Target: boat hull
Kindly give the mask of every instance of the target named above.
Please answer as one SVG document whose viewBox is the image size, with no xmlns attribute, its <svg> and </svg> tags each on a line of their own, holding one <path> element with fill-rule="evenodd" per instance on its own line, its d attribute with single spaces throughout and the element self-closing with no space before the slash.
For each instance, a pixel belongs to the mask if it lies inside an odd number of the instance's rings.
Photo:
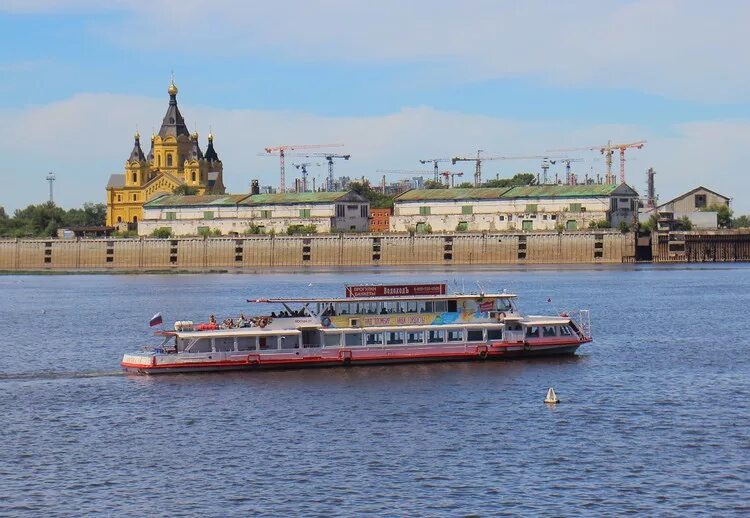
<svg viewBox="0 0 750 518">
<path fill-rule="evenodd" d="M 390 348 L 374 349 L 321 349 L 312 354 L 295 352 L 281 353 L 276 351 L 272 353 L 226 354 L 207 354 L 201 355 L 179 354 L 145 354 L 125 355 L 120 365 L 128 372 L 140 374 L 157 374 L 251 370 L 319 368 L 365 365 L 438 362 L 506 360 L 546 356 L 573 355 L 582 344 L 591 340 L 585 340 L 572 343 L 524 344 L 496 344 L 468 346 L 460 350 L 442 350 L 438 348 L 427 350 L 407 350 Z"/>
</svg>

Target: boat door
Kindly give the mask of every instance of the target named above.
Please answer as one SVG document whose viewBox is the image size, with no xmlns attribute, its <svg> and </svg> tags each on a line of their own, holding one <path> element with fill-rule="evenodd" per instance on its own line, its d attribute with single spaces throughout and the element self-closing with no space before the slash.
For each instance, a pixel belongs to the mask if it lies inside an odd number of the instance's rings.
<svg viewBox="0 0 750 518">
<path fill-rule="evenodd" d="M 321 333 L 319 329 L 315 328 L 300 328 L 301 334 L 301 340 L 303 352 L 306 348 L 307 349 L 315 348 L 316 349 L 321 347 Z"/>
<path fill-rule="evenodd" d="M 524 334 L 523 329 L 520 323 L 516 322 L 506 322 L 505 327 L 503 332 L 504 334 L 503 338 L 505 342 L 510 343 L 519 343 L 524 341 Z"/>
</svg>

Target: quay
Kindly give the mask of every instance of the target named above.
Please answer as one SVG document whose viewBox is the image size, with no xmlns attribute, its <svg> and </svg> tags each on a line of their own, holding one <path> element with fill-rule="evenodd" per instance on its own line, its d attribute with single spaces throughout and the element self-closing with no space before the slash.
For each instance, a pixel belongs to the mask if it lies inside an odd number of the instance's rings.
<svg viewBox="0 0 750 518">
<path fill-rule="evenodd" d="M 750 231 L 701 231 L 656 233 L 642 246 L 643 237 L 637 239 L 634 233 L 595 230 L 571 232 L 396 234 L 355 234 L 288 236 L 271 235 L 230 237 L 95 239 L 22 239 L 0 240 L 0 271 L 111 271 L 140 272 L 174 270 L 178 271 L 239 270 L 264 267 L 346 266 L 583 264 L 609 264 L 643 262 L 723 262 L 750 261 Z"/>
</svg>

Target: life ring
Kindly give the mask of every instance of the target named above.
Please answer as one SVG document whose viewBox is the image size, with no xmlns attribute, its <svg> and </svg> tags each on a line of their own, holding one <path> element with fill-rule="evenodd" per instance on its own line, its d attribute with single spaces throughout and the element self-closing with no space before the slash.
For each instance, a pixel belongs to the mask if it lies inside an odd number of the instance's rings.
<svg viewBox="0 0 750 518">
<path fill-rule="evenodd" d="M 259 319 L 258 326 L 261 328 L 265 328 L 268 322 L 267 321 L 265 317 L 263 317 Z"/>
<path fill-rule="evenodd" d="M 485 360 L 487 358 L 487 354 L 488 354 L 486 350 L 483 350 L 479 352 L 479 357 L 481 360 Z"/>
<path fill-rule="evenodd" d="M 324 317 L 321 319 L 321 323 L 324 327 L 328 327 L 331 325 L 331 321 L 330 318 L 326 317 Z"/>
<path fill-rule="evenodd" d="M 496 317 L 498 321 L 499 321 L 503 320 L 506 316 L 506 313 L 504 312 L 498 312 Z"/>
</svg>

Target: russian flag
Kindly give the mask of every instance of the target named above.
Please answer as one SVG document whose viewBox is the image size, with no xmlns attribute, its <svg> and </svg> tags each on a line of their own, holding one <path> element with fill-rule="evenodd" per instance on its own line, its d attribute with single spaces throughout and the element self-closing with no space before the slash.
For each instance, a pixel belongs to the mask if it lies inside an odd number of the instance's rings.
<svg viewBox="0 0 750 518">
<path fill-rule="evenodd" d="M 150 327 L 156 326 L 157 325 L 162 324 L 163 321 L 161 313 L 159 312 L 152 317 L 149 322 Z"/>
</svg>

